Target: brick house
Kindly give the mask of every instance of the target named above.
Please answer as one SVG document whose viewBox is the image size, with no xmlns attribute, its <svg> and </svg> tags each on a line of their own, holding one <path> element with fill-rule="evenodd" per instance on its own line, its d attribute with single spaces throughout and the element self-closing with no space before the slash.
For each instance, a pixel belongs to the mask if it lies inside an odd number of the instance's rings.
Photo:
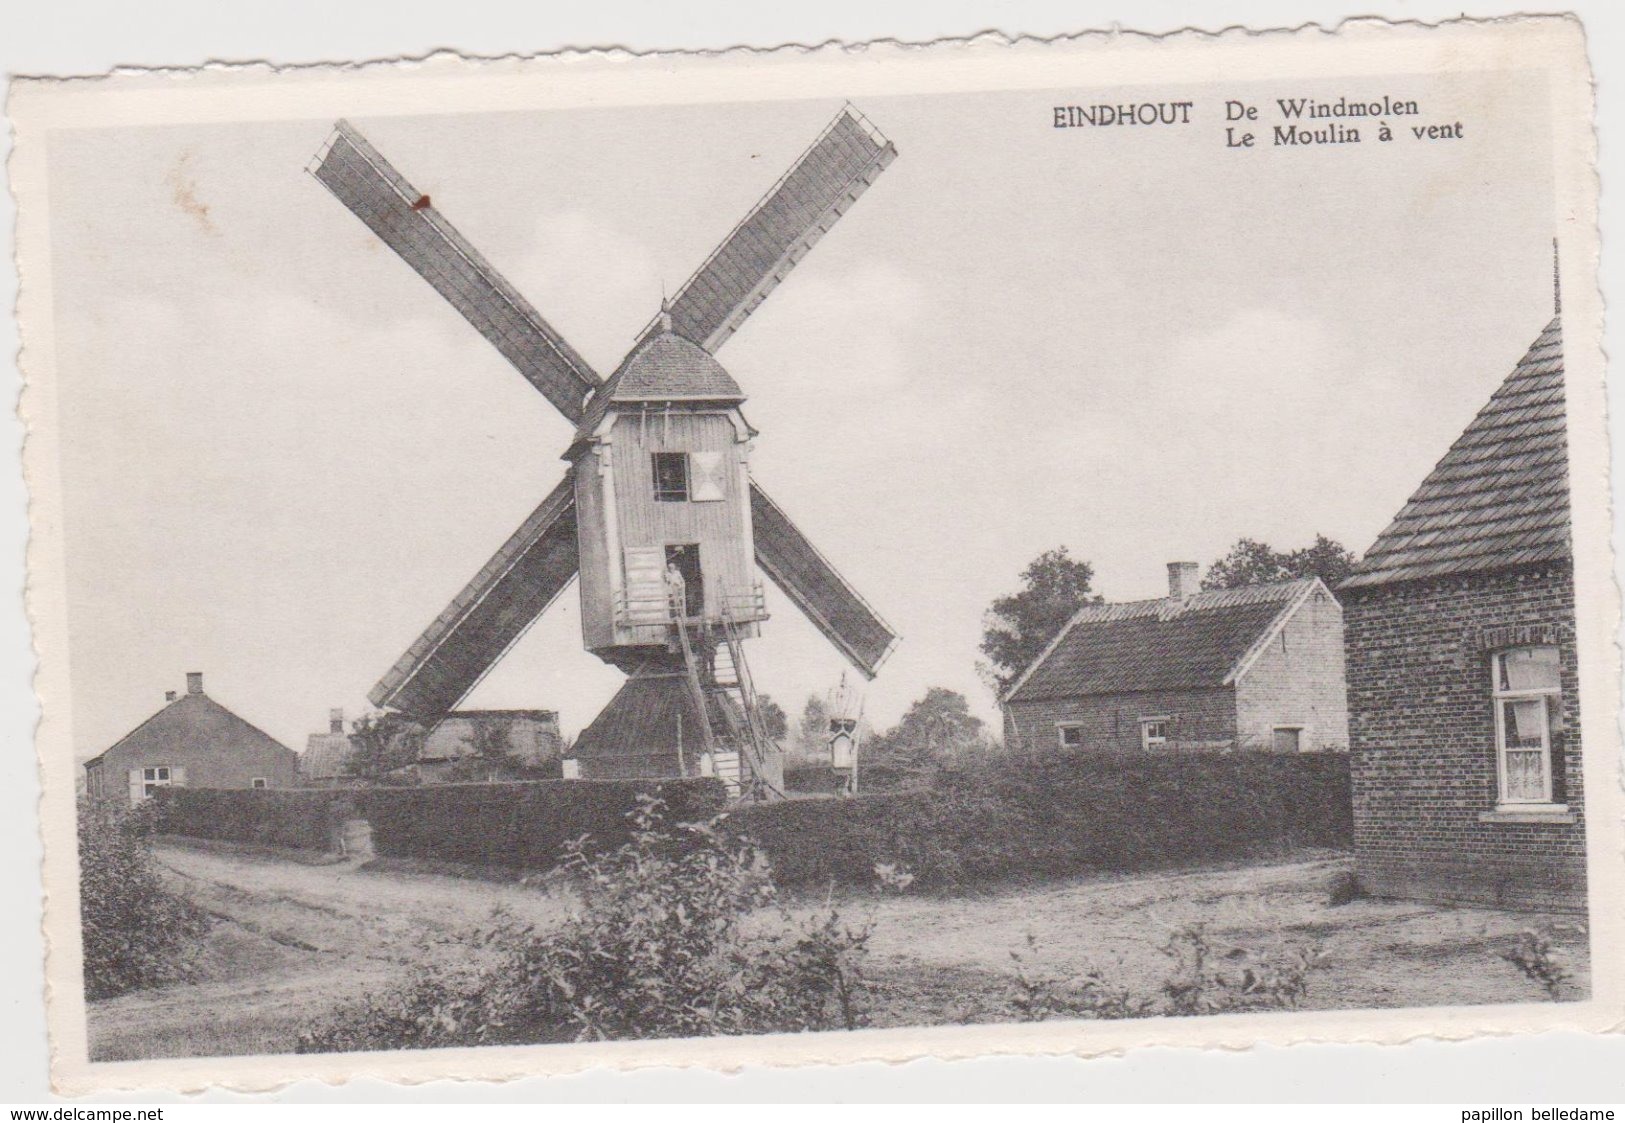
<svg viewBox="0 0 1625 1123">
<path fill-rule="evenodd" d="M 1373 895 L 1531 907 L 1584 908 L 1585 843 L 1561 322 L 1555 316 L 1340 588 L 1346 618 L 1357 877 Z"/>
<path fill-rule="evenodd" d="M 142 803 L 157 787 L 184 786 L 207 788 L 285 788 L 297 785 L 298 755 L 203 693 L 202 673 L 189 672 L 186 694 L 169 693 L 161 710 L 102 753 L 85 763 L 87 793 L 92 799 L 128 802 L 131 807 Z"/>
<path fill-rule="evenodd" d="M 1081 609 L 1001 698 L 1007 744 L 1035 750 L 1051 746 L 1146 750 L 1259 748 L 1286 752 L 1346 749 L 1348 741 L 1342 613 L 1337 600 L 1319 579 L 1310 578 L 1228 590 L 1198 591 L 1195 563 L 1171 563 L 1168 597 L 1117 604 L 1091 605 Z"/>
</svg>

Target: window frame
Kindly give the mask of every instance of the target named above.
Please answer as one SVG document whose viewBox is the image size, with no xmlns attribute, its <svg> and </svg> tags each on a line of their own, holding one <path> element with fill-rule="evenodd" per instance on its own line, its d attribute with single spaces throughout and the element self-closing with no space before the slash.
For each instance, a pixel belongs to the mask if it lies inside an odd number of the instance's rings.
<svg viewBox="0 0 1625 1123">
<path fill-rule="evenodd" d="M 1141 749 L 1148 752 L 1166 748 L 1170 740 L 1168 727 L 1172 724 L 1170 716 L 1165 715 L 1143 716 L 1139 719 L 1140 741 Z M 1163 726 L 1160 734 L 1153 737 L 1149 729 L 1153 726 Z"/>
<path fill-rule="evenodd" d="M 1561 649 L 1555 644 L 1525 644 L 1493 651 L 1489 661 L 1494 737 L 1497 806 L 1517 809 L 1554 806 L 1553 725 L 1561 710 Z M 1538 798 L 1510 795 L 1509 790 L 1506 702 L 1539 701 L 1542 705 L 1539 757 L 1541 764 L 1542 795 Z M 1514 653 L 1547 650 L 1552 652 L 1558 680 L 1555 685 L 1518 689 L 1501 685 L 1505 657 Z"/>
<path fill-rule="evenodd" d="M 685 503 L 691 501 L 692 489 L 692 476 L 689 453 L 683 451 L 652 451 L 650 456 L 652 491 L 654 500 L 658 502 Z M 661 466 L 663 459 L 667 462 L 681 465 L 681 489 L 674 487 L 663 487 Z"/>
<path fill-rule="evenodd" d="M 269 786 L 267 777 L 251 777 L 250 784 L 251 790 L 267 790 Z"/>
<path fill-rule="evenodd" d="M 1272 725 L 1271 730 L 1271 751 L 1277 751 L 1275 744 L 1275 735 L 1284 732 L 1294 732 L 1297 736 L 1297 747 L 1291 755 L 1295 755 L 1313 751 L 1308 745 L 1308 740 L 1306 736 L 1308 729 L 1307 725 L 1287 723 Z"/>
<path fill-rule="evenodd" d="M 150 799 L 157 788 L 173 786 L 173 774 L 171 766 L 142 766 L 143 799 Z"/>
<path fill-rule="evenodd" d="M 1085 723 L 1073 721 L 1059 721 L 1055 723 L 1059 748 L 1083 748 L 1085 743 L 1082 735 Z M 1066 736 L 1070 733 L 1075 733 L 1079 736 L 1076 742 L 1069 742 Z"/>
</svg>

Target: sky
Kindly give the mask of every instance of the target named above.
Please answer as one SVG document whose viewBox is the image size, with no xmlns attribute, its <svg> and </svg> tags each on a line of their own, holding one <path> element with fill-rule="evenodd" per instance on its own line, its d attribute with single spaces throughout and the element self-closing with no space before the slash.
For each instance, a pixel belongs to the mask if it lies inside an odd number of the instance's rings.
<svg viewBox="0 0 1625 1123">
<path fill-rule="evenodd" d="M 1112 91 L 1098 100 L 1195 98 L 1197 125 L 1186 129 L 1051 129 L 1051 107 L 1099 90 L 865 98 L 859 108 L 896 143 L 900 156 L 717 355 L 747 392 L 755 477 L 904 639 L 867 692 L 868 718 L 884 727 L 932 684 L 961 690 L 990 722 L 997 707 L 975 671 L 983 611 L 1038 553 L 1060 544 L 1095 567 L 1095 589 L 1112 601 L 1161 595 L 1169 560 L 1213 561 L 1243 535 L 1292 549 L 1322 533 L 1363 551 L 1500 382 L 1551 315 L 1554 209 L 1546 93 L 1539 80 L 1512 72 L 1442 78 Z M 463 319 L 304 171 L 332 124 L 316 119 L 57 132 L 48 150 L 75 753 L 96 754 L 148 716 L 196 669 L 213 697 L 296 749 L 336 705 L 360 714 L 369 688 L 560 478 L 570 427 Z M 841 106 L 822 100 L 354 119 L 357 126 L 604 375 L 658 308 Z M 1221 100 L 1348 93 L 1416 97 L 1427 120 L 1465 122 L 1456 141 L 1226 151 Z M 567 732 L 590 722 L 621 678 L 582 649 L 573 585 L 464 704 L 558 709 Z M 771 620 L 749 654 L 757 685 L 793 710 L 839 680 L 843 659 L 770 587 Z"/>
</svg>

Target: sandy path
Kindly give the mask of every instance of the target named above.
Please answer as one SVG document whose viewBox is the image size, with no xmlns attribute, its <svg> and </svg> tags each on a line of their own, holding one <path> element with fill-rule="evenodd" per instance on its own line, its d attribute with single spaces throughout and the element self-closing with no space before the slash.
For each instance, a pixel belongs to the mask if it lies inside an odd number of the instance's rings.
<svg viewBox="0 0 1625 1123">
<path fill-rule="evenodd" d="M 1100 877 L 951 897 L 852 897 L 835 902 L 849 920 L 873 924 L 868 971 L 881 987 L 874 1006 L 877 1025 L 1006 1018 L 1013 977 L 1011 951 L 1021 952 L 1033 970 L 1065 978 L 1096 967 L 1114 984 L 1141 995 L 1156 995 L 1170 963 L 1158 949 L 1179 926 L 1202 922 L 1216 944 L 1263 951 L 1287 941 L 1316 941 L 1325 953 L 1325 965 L 1314 975 L 1307 1005 L 1316 1008 L 1450 1005 L 1542 1000 L 1542 994 L 1500 957 L 1521 929 L 1536 927 L 1553 935 L 1584 987 L 1588 981 L 1584 932 L 1574 918 L 1365 900 L 1332 907 L 1326 890 L 1333 876 L 1350 865 L 1346 857 L 1322 856 L 1234 868 Z M 91 1004 L 92 1049 L 101 1058 L 290 1050 L 300 1027 L 337 1003 L 389 984 L 425 958 L 459 954 L 456 936 L 488 921 L 497 907 L 538 926 L 555 922 L 567 908 L 559 897 L 517 884 L 295 861 L 165 842 L 157 854 L 176 885 L 222 919 L 211 936 L 208 969 L 199 981 Z M 803 903 L 792 911 L 810 915 L 817 906 Z"/>
</svg>

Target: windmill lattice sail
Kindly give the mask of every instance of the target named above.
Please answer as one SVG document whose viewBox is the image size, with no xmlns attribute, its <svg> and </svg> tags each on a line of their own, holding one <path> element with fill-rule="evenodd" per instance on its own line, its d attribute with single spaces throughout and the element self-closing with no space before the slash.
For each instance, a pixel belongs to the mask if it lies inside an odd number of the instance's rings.
<svg viewBox="0 0 1625 1123">
<path fill-rule="evenodd" d="M 459 311 L 488 340 L 571 422 L 580 421 L 585 399 L 601 381 L 586 362 L 415 188 L 348 122 L 339 121 L 328 144 L 311 168 L 313 175 Z"/>
<path fill-rule="evenodd" d="M 753 481 L 750 493 L 755 553 L 758 564 L 825 637 L 871 680 L 900 638 L 850 584 L 846 582 L 771 498 Z"/>
<path fill-rule="evenodd" d="M 843 109 L 796 162 L 677 292 L 670 305 L 670 320 L 674 331 L 714 353 L 896 156 L 896 148 L 850 106 Z"/>
<path fill-rule="evenodd" d="M 674 661 L 680 641 L 662 619 L 651 629 L 632 617 L 634 560 L 648 561 L 657 603 L 664 604 L 663 573 L 687 565 L 698 626 L 725 628 L 736 677 L 748 679 L 740 644 L 764 620 L 757 571 L 765 571 L 828 640 L 871 678 L 897 641 L 896 634 L 749 477 L 747 457 L 754 431 L 737 411 L 744 394 L 712 355 L 889 164 L 897 150 L 849 105 L 844 107 L 681 289 L 605 383 L 511 285 L 348 123 L 340 121 L 310 171 L 489 340 L 577 429 L 565 478 L 385 675 L 369 695 L 372 703 L 429 719 L 454 709 L 579 573 L 581 580 L 584 645 L 607 662 L 636 672 L 623 694 L 643 698 L 654 679 L 638 670 Z M 740 687 L 761 761 L 774 754 L 751 713 L 750 690 Z M 680 718 L 675 757 L 682 763 Z M 658 410 L 659 427 L 646 422 Z"/>
<path fill-rule="evenodd" d="M 449 712 L 551 604 L 576 575 L 579 566 L 573 484 L 568 477 L 558 485 L 368 694 L 374 706 L 395 708 L 415 715 L 432 716 Z"/>
</svg>

